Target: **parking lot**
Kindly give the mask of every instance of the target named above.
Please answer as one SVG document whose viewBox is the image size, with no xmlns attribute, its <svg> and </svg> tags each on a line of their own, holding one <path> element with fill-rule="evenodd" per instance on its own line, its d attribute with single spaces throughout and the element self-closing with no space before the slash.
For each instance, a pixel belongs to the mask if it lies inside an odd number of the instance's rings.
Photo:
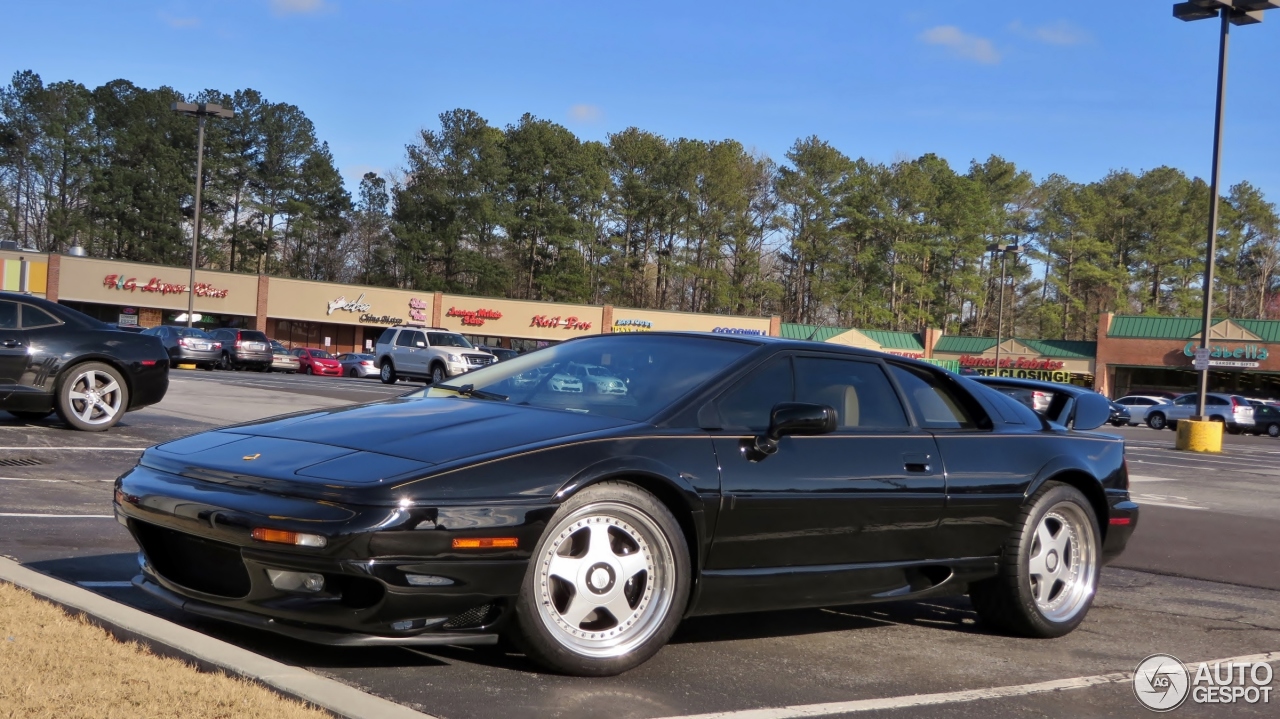
<svg viewBox="0 0 1280 719">
<path fill-rule="evenodd" d="M 329 649 L 184 616 L 150 601 L 127 584 L 136 571 L 136 545 L 111 514 L 111 482 L 151 444 L 228 423 L 302 410 L 387 398 L 421 385 L 384 386 L 375 380 L 176 370 L 165 402 L 127 416 L 119 426 L 102 435 L 68 431 L 54 419 L 27 424 L 0 412 L 0 553 L 62 578 L 289 663 L 294 663 L 438 717 L 671 717 L 706 714 L 774 719 L 789 716 L 1132 716 L 1145 713 L 1133 697 L 1131 685 L 1115 677 L 1154 652 L 1170 653 L 1189 663 L 1280 650 L 1280 569 L 1273 558 L 1280 536 L 1280 439 L 1228 435 L 1222 455 L 1194 456 L 1172 450 L 1174 433 L 1138 427 L 1112 430 L 1126 437 L 1133 496 L 1143 507 L 1140 526 L 1125 556 L 1104 571 L 1101 590 L 1084 626 L 1057 641 L 1014 639 L 985 632 L 965 598 L 694 619 L 685 623 L 670 646 L 637 670 L 608 679 L 578 679 L 543 673 L 511 650 L 448 648 Z M 1177 713 L 1195 716 L 1275 716 L 1274 705 L 1183 706 Z M 942 694 L 932 706 L 913 706 L 904 696 Z M 1057 692 L 1034 692 L 1028 685 L 1061 680 Z M 980 697 L 963 693 L 1009 687 Z"/>
</svg>

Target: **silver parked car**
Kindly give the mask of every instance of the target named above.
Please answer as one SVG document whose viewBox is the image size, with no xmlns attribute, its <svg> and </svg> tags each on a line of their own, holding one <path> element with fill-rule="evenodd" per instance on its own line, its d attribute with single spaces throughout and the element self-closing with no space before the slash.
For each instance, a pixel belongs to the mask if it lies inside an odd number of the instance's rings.
<svg viewBox="0 0 1280 719">
<path fill-rule="evenodd" d="M 272 352 L 272 362 L 268 371 L 275 372 L 282 372 L 292 374 L 297 373 L 300 368 L 300 363 L 297 357 L 293 356 L 290 350 L 277 340 L 270 340 L 270 344 Z"/>
<path fill-rule="evenodd" d="M 376 358 L 373 354 L 355 353 L 343 353 L 336 356 L 340 364 L 343 375 L 351 377 L 380 377 L 380 370 L 376 363 Z"/>
<path fill-rule="evenodd" d="M 1254 424 L 1254 409 L 1243 396 L 1209 392 L 1206 397 L 1205 413 L 1211 420 L 1223 422 L 1227 431 L 1234 434 L 1251 430 Z M 1146 415 L 1146 424 L 1153 429 L 1175 428 L 1177 421 L 1190 418 L 1196 414 L 1198 397 L 1196 393 L 1188 393 L 1175 398 L 1172 403 L 1151 408 Z"/>
<path fill-rule="evenodd" d="M 1129 425 L 1134 426 L 1142 424 L 1146 421 L 1147 414 L 1154 407 L 1171 404 L 1172 400 L 1162 397 L 1146 395 L 1128 395 L 1115 400 L 1115 402 L 1126 407 L 1130 415 Z"/>
</svg>

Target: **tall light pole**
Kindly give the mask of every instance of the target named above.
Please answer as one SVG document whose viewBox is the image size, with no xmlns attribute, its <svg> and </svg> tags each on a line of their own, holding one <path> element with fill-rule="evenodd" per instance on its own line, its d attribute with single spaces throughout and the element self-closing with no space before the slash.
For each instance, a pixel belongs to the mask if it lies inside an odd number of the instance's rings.
<svg viewBox="0 0 1280 719">
<path fill-rule="evenodd" d="M 1003 318 L 1003 303 L 1006 280 L 1006 260 L 1011 253 L 1015 259 L 1024 249 L 1015 242 L 1006 244 L 995 243 L 987 246 L 987 250 L 993 253 L 993 257 L 999 253 L 1001 266 L 1001 277 L 999 289 L 997 329 L 997 338 L 995 362 L 996 368 L 996 376 L 999 376 Z"/>
<path fill-rule="evenodd" d="M 1203 304 L 1201 349 L 1208 349 L 1211 324 L 1219 211 L 1219 178 L 1221 162 L 1221 146 L 1225 101 L 1225 92 L 1230 26 L 1261 23 L 1264 10 L 1280 8 L 1280 0 L 1193 0 L 1174 4 L 1173 16 L 1185 22 L 1220 17 L 1220 44 L 1218 58 L 1217 89 L 1210 189 L 1210 213 L 1203 285 Z M 1196 419 L 1204 419 L 1210 369 L 1200 369 Z"/>
<path fill-rule="evenodd" d="M 178 113 L 198 118 L 198 144 L 195 193 L 194 198 L 194 222 L 188 295 L 187 327 L 193 327 L 194 303 L 198 249 L 201 225 L 201 200 L 203 180 L 202 167 L 205 124 L 208 117 L 230 118 L 234 116 L 234 111 L 222 108 L 219 104 L 205 103 L 191 103 L 180 102 L 172 104 L 171 109 Z"/>
</svg>

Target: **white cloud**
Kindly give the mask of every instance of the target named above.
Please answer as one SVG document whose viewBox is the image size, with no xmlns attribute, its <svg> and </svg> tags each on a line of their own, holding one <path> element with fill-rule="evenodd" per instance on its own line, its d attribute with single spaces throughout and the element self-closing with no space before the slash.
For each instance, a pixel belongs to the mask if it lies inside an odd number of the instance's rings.
<svg viewBox="0 0 1280 719">
<path fill-rule="evenodd" d="M 274 13 L 278 15 L 303 14 L 309 14 L 319 12 L 328 9 L 328 4 L 323 0 L 271 0 L 270 4 Z"/>
<path fill-rule="evenodd" d="M 1010 24 L 1009 29 L 1016 34 L 1047 44 L 1059 46 L 1072 46 L 1089 42 L 1092 38 L 1089 33 L 1068 21 L 1062 20 L 1031 28 L 1016 20 Z"/>
<path fill-rule="evenodd" d="M 586 123 L 593 123 L 602 119 L 603 113 L 601 109 L 597 106 L 589 104 L 576 104 L 569 108 L 569 117 L 574 121 Z"/>
<path fill-rule="evenodd" d="M 926 30 L 919 36 L 920 40 L 928 44 L 941 46 L 949 49 L 954 56 L 984 64 L 998 64 L 1002 58 L 989 39 L 968 34 L 954 26 L 938 26 Z"/>
<path fill-rule="evenodd" d="M 199 26 L 201 22 L 200 18 L 196 17 L 177 17 L 162 12 L 159 17 L 171 27 L 183 29 L 188 28 L 193 28 Z"/>
</svg>

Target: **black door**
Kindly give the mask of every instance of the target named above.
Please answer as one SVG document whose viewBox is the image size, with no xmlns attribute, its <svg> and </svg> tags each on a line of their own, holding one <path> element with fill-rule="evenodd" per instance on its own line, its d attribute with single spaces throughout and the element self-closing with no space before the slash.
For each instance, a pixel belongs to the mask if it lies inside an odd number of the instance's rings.
<svg viewBox="0 0 1280 719">
<path fill-rule="evenodd" d="M 19 382 L 27 367 L 29 356 L 24 334 L 19 328 L 19 303 L 8 301 L 0 301 L 0 395 L 8 395 Z"/>
<path fill-rule="evenodd" d="M 801 354 L 775 358 L 722 396 L 717 404 L 723 429 L 713 437 L 722 473 L 723 501 L 707 569 L 732 569 L 848 564 L 930 559 L 943 555 L 935 533 L 944 502 L 944 478 L 933 436 L 912 426 L 881 362 L 840 357 Z M 765 429 L 774 403 L 793 400 L 833 406 L 839 418 L 838 429 L 829 435 L 782 438 L 777 454 L 757 460 L 747 450 L 752 437 Z"/>
</svg>

